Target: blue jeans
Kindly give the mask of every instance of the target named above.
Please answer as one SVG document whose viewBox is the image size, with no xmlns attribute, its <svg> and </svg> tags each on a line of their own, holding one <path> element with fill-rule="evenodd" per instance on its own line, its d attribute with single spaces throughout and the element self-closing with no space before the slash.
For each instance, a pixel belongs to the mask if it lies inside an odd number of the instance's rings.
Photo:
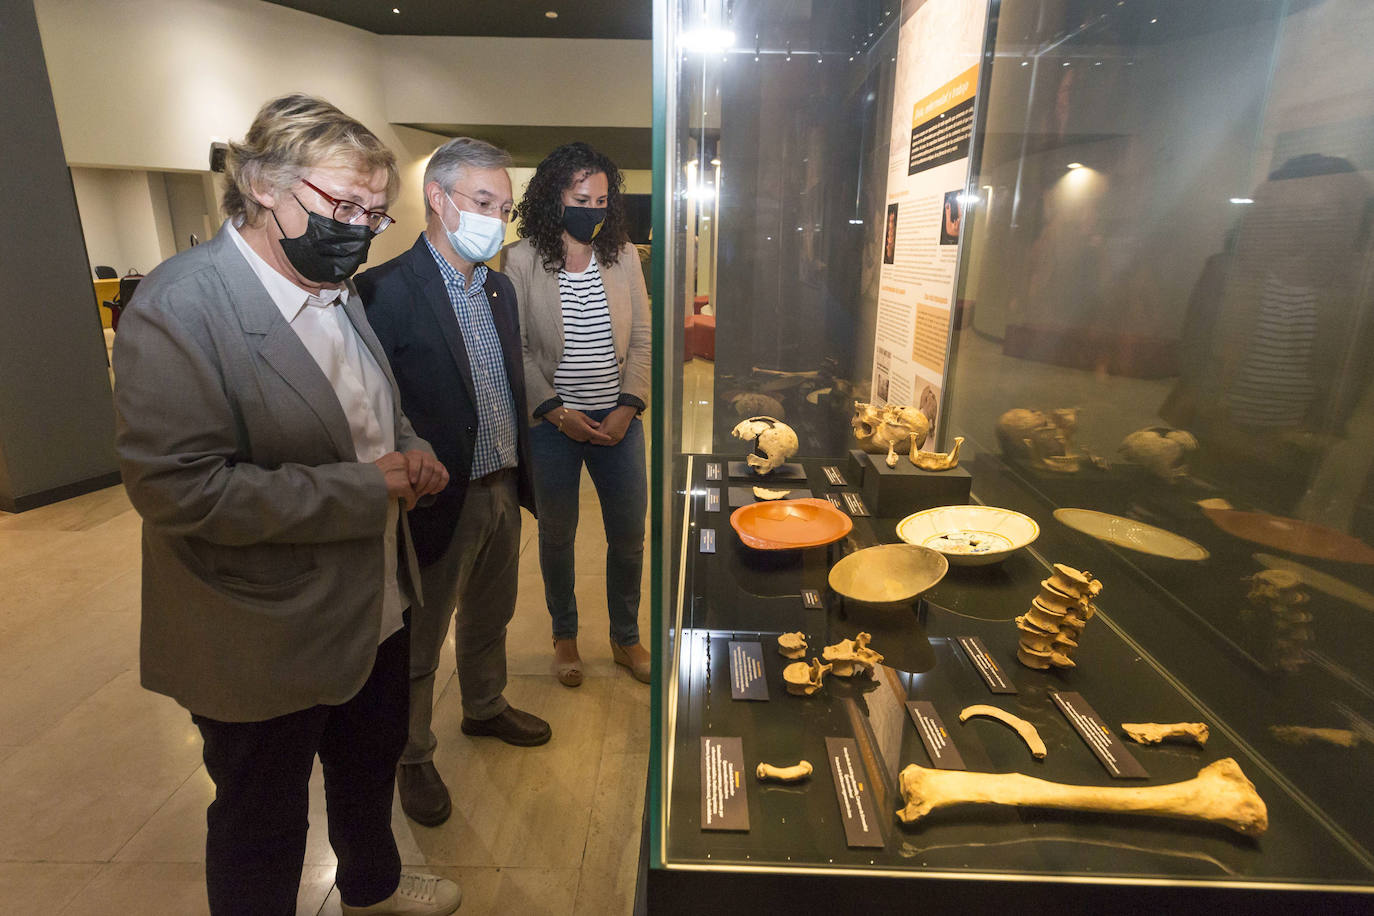
<svg viewBox="0 0 1374 916">
<path fill-rule="evenodd" d="M 542 419 L 530 432 L 531 467 L 538 513 L 539 556 L 554 639 L 575 638 L 578 632 L 574 548 L 578 519 L 581 472 L 584 463 L 598 494 L 607 541 L 606 580 L 610 638 L 616 645 L 627 646 L 639 643 L 638 621 L 644 548 L 647 485 L 644 435 L 641 420 L 634 418 L 619 444 L 608 446 L 576 442 Z M 601 421 L 611 412 L 607 409 L 586 412 L 591 419 Z"/>
</svg>

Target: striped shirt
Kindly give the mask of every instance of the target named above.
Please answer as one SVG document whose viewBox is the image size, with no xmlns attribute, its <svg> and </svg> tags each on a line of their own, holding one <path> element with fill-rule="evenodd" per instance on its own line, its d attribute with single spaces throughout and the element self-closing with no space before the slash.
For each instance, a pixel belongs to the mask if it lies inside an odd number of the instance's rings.
<svg viewBox="0 0 1374 916">
<path fill-rule="evenodd" d="M 1270 275 L 1262 292 L 1259 313 L 1246 354 L 1227 397 L 1231 418 L 1239 424 L 1264 427 L 1295 427 L 1302 423 L 1316 395 L 1316 387 L 1311 375 L 1312 357 L 1317 329 L 1317 305 L 1315 292 L 1311 288 L 1291 286 Z"/>
<path fill-rule="evenodd" d="M 561 269 L 558 276 L 564 331 L 564 352 L 554 375 L 554 388 L 565 406 L 582 411 L 612 408 L 617 405 L 620 389 L 620 373 L 615 351 L 607 299 L 597 263 L 594 256 L 586 270 L 577 274 Z"/>
<path fill-rule="evenodd" d="M 476 265 L 470 283 L 437 251 L 427 237 L 425 241 L 437 264 L 456 315 L 468 357 L 473 381 L 478 422 L 469 479 L 477 479 L 497 470 L 516 466 L 516 414 L 499 338 L 484 287 L 487 271 L 486 265 Z"/>
</svg>

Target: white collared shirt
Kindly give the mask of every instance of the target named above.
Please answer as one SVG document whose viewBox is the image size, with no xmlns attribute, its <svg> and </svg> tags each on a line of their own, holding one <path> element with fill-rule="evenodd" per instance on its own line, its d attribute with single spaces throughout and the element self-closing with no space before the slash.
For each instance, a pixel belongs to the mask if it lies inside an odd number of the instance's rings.
<svg viewBox="0 0 1374 916">
<path fill-rule="evenodd" d="M 371 462 L 395 450 L 395 407 L 388 380 L 355 329 L 342 304 L 347 303 L 348 289 L 322 290 L 320 296 L 311 295 L 273 268 L 244 240 L 230 220 L 223 225 L 285 319 L 320 368 L 334 391 L 346 417 L 358 462 Z M 384 560 L 383 616 L 379 643 L 401 628 L 403 608 L 397 580 L 399 500 L 390 499 L 383 542 Z"/>
</svg>

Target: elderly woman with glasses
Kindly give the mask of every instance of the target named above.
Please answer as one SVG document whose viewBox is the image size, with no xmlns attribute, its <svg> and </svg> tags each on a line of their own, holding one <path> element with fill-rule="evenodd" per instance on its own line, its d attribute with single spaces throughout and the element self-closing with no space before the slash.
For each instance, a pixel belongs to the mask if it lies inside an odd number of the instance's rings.
<svg viewBox="0 0 1374 916">
<path fill-rule="evenodd" d="M 539 556 L 552 623 L 555 673 L 562 684 L 575 688 L 583 679 L 577 640 L 579 616 L 574 587 L 580 480 L 584 465 L 598 493 L 606 537 L 606 595 L 612 658 L 641 682 L 650 680 L 650 655 L 640 642 L 638 625 L 647 500 L 644 432 L 638 416 L 650 394 L 651 330 L 648 296 L 636 250 L 627 239 L 619 169 L 608 157 L 584 143 L 571 143 L 555 150 L 536 168 L 518 208 L 520 241 L 507 251 L 507 272 L 517 292 L 525 369 L 526 401 L 539 536 Z"/>
<path fill-rule="evenodd" d="M 293 914 L 306 842 L 310 774 L 316 755 L 321 761 L 343 913 L 451 913 L 459 903 L 457 885 L 431 876 L 403 873 L 390 824 L 395 768 L 407 735 L 408 606 L 420 598 L 406 511 L 446 487 L 449 474 L 403 416 L 390 369 L 349 279 L 365 259 L 371 239 L 393 222 L 386 210 L 399 188 L 394 156 L 368 129 L 323 100 L 292 94 L 265 104 L 242 142 L 230 144 L 223 208 L 229 217 L 213 240 L 175 256 L 148 275 L 125 311 L 115 346 L 117 449 L 129 498 L 143 519 L 141 683 L 185 706 L 202 735 L 205 766 L 217 790 L 208 811 L 206 872 L 212 914 Z"/>
</svg>

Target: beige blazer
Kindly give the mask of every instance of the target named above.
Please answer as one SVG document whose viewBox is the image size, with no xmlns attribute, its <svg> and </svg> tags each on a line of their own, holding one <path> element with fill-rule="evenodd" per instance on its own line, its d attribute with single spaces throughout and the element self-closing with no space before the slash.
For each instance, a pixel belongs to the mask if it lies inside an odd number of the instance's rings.
<svg viewBox="0 0 1374 916">
<path fill-rule="evenodd" d="M 333 389 L 226 232 L 171 259 L 146 277 L 122 317 L 114 348 L 117 455 L 130 500 L 143 519 L 141 678 L 145 688 L 171 696 L 194 713 L 225 721 L 259 721 L 316 705 L 341 703 L 352 697 L 370 675 L 380 635 L 388 491 L 376 465 L 358 462 L 345 415 Z M 345 311 L 392 386 L 397 450 L 430 449 L 405 420 L 386 357 L 366 320 L 359 296 L 352 294 Z M 404 598 L 418 599 L 418 573 L 406 515 L 401 514 L 399 579 Z"/>
<path fill-rule="evenodd" d="M 516 289 L 525 369 L 526 412 L 532 426 L 538 423 L 542 414 L 559 403 L 554 387 L 554 373 L 562 358 L 564 345 L 562 308 L 557 273 L 545 270 L 538 254 L 528 239 L 523 239 L 506 249 L 505 272 Z M 651 318 L 648 296 L 636 248 L 627 241 L 615 266 L 599 265 L 610 314 L 615 351 L 620 370 L 621 401 L 642 409 L 648 405 L 651 392 Z"/>
</svg>

